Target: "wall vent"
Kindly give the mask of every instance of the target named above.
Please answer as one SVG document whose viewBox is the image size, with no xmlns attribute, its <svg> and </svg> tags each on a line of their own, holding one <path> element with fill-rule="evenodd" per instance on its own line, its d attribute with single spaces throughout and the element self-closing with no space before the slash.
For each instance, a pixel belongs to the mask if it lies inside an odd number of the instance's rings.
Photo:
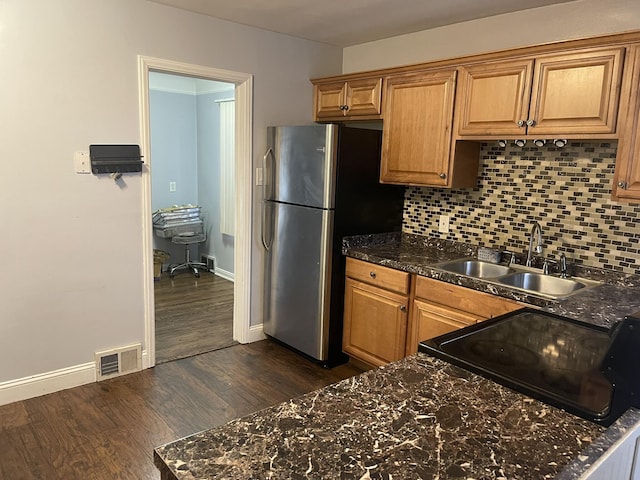
<svg viewBox="0 0 640 480">
<path fill-rule="evenodd" d="M 141 344 L 136 344 L 95 353 L 96 373 L 96 377 L 97 381 L 115 377 L 141 370 Z"/>
<path fill-rule="evenodd" d="M 202 255 L 201 258 L 201 263 L 203 263 L 207 265 L 207 270 L 212 273 L 216 272 L 215 271 L 215 257 L 210 255 Z"/>
</svg>

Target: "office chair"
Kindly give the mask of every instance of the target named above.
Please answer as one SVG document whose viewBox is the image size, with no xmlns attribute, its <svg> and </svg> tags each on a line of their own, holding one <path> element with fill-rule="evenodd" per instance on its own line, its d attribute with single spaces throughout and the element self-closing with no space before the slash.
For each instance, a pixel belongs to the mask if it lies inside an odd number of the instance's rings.
<svg viewBox="0 0 640 480">
<path fill-rule="evenodd" d="M 173 278 L 176 271 L 182 269 L 186 269 L 191 270 L 196 279 L 200 277 L 200 273 L 199 269 L 207 269 L 207 265 L 200 262 L 192 261 L 190 255 L 190 245 L 204 242 L 207 236 L 203 233 L 188 233 L 186 234 L 182 234 L 176 235 L 171 238 L 172 243 L 177 244 L 185 245 L 185 259 L 184 263 L 170 267 L 169 272 L 170 277 Z"/>
</svg>

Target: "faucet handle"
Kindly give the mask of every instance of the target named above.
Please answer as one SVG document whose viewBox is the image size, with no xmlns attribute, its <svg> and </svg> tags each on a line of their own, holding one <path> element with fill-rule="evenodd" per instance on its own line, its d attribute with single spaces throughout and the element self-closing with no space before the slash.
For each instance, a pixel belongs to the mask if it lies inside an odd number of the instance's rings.
<svg viewBox="0 0 640 480">
<path fill-rule="evenodd" d="M 564 252 L 561 252 L 559 256 L 560 272 L 561 279 L 562 278 L 566 278 L 568 277 L 567 270 L 567 265 L 566 256 Z"/>
<path fill-rule="evenodd" d="M 508 250 L 504 250 L 501 252 L 503 256 L 508 256 L 508 260 L 507 265 L 510 266 L 513 264 L 517 263 L 516 259 L 516 255 L 515 252 Z"/>
</svg>

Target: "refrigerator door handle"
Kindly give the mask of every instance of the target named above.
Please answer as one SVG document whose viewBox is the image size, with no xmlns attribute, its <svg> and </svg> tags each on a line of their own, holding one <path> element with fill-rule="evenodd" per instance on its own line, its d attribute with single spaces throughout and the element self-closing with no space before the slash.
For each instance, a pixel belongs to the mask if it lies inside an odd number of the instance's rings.
<svg viewBox="0 0 640 480">
<path fill-rule="evenodd" d="M 267 199 L 268 198 L 267 189 L 273 183 L 273 179 L 267 176 L 267 172 L 271 172 L 273 176 L 273 168 L 268 168 L 267 161 L 268 157 L 273 155 L 273 149 L 269 146 L 263 157 L 263 200 L 262 211 L 261 234 L 261 240 L 265 250 L 269 251 L 273 240 L 273 238 L 267 239 L 267 232 L 266 232 L 268 216 Z"/>
<path fill-rule="evenodd" d="M 267 200 L 267 188 L 272 184 L 273 178 L 270 178 L 266 175 L 271 172 L 271 177 L 273 176 L 273 168 L 269 168 L 267 161 L 269 157 L 273 157 L 274 153 L 272 147 L 269 147 L 265 153 L 263 157 L 263 200 Z"/>
</svg>

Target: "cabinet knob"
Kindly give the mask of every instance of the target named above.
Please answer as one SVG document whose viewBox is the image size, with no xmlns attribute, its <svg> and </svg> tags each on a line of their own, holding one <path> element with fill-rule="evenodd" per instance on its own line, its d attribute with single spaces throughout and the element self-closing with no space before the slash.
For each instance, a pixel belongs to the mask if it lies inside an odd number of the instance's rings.
<svg viewBox="0 0 640 480">
<path fill-rule="evenodd" d="M 407 309 L 405 305 L 402 305 L 398 308 L 400 308 L 400 311 L 405 312 Z"/>
<path fill-rule="evenodd" d="M 517 126 L 522 127 L 524 127 L 526 122 L 524 120 L 520 120 L 518 121 L 517 122 Z"/>
<path fill-rule="evenodd" d="M 444 179 L 446 179 L 446 174 L 444 173 L 440 173 L 439 176 L 439 178 Z"/>
<path fill-rule="evenodd" d="M 626 189 L 627 187 L 627 182 L 621 181 L 617 183 L 617 186 L 622 189 Z"/>
<path fill-rule="evenodd" d="M 369 275 L 370 275 L 371 278 L 375 279 L 376 277 L 376 273 L 373 271 L 371 271 Z"/>
<path fill-rule="evenodd" d="M 530 127 L 534 127 L 536 125 L 536 121 L 531 119 L 530 119 L 526 121 L 526 125 Z"/>
</svg>

